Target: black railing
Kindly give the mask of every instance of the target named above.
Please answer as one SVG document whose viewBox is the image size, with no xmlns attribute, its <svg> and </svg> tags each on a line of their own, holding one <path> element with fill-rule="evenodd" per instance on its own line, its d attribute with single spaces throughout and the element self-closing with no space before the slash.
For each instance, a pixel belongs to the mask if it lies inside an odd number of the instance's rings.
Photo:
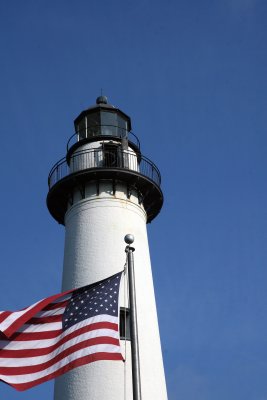
<svg viewBox="0 0 267 400">
<path fill-rule="evenodd" d="M 86 139 L 99 137 L 103 140 L 107 137 L 112 136 L 116 138 L 122 139 L 127 138 L 129 142 L 136 146 L 140 151 L 140 142 L 137 136 L 133 132 L 129 131 L 124 128 L 112 125 L 96 125 L 96 126 L 85 128 L 78 131 L 71 136 L 67 143 L 67 153 L 73 145 L 81 140 Z"/>
<path fill-rule="evenodd" d="M 161 178 L 159 170 L 152 161 L 141 155 L 137 155 L 133 152 L 110 147 L 110 148 L 90 149 L 74 152 L 71 157 L 69 163 L 67 162 L 66 158 L 63 158 L 54 165 L 49 174 L 48 180 L 49 190 L 59 181 L 66 177 L 81 171 L 93 169 L 121 169 L 133 171 L 133 172 L 144 176 L 154 182 L 159 187 L 161 183 Z"/>
</svg>

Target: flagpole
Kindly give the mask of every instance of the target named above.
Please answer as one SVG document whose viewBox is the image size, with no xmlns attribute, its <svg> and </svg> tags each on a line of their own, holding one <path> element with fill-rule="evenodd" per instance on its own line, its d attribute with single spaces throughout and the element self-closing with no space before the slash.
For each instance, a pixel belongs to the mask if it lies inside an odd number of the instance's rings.
<svg viewBox="0 0 267 400">
<path fill-rule="evenodd" d="M 132 370 L 133 399 L 134 400 L 141 400 L 141 385 L 140 372 L 139 349 L 138 339 L 137 318 L 136 300 L 135 293 L 135 288 L 134 265 L 134 258 L 133 253 L 136 249 L 130 246 L 134 241 L 134 236 L 130 234 L 127 234 L 124 239 L 127 244 L 125 251 L 127 254 L 128 276 L 129 282 L 129 296 L 130 318 L 130 324 L 131 346 Z"/>
</svg>

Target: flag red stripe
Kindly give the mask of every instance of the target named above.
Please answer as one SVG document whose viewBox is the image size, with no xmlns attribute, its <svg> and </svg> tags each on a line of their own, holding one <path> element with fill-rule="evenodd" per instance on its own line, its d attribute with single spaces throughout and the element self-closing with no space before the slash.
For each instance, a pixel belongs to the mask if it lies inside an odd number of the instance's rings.
<svg viewBox="0 0 267 400">
<path fill-rule="evenodd" d="M 51 339 L 59 336 L 62 332 L 61 328 L 60 330 L 51 331 L 43 332 L 28 332 L 30 333 L 18 332 L 14 333 L 8 340 L 9 341 L 29 341 L 36 340 Z"/>
<path fill-rule="evenodd" d="M 62 314 L 60 315 L 55 315 L 44 317 L 39 317 L 41 318 L 35 317 L 31 318 L 27 323 L 28 324 L 34 324 L 32 325 L 48 323 L 61 322 L 62 318 Z"/>
<path fill-rule="evenodd" d="M 26 312 L 20 317 L 15 320 L 4 332 L 4 334 L 8 337 L 9 337 L 15 332 L 23 325 L 29 321 L 34 315 L 40 311 L 50 303 L 67 294 L 73 292 L 73 290 L 71 290 L 66 292 L 52 296 L 41 301 L 33 307 L 27 312 Z"/>
<path fill-rule="evenodd" d="M 63 367 L 52 373 L 44 377 L 37 380 L 21 384 L 13 384 L 9 385 L 20 391 L 23 391 L 45 382 L 51 379 L 53 379 L 77 367 L 97 361 L 104 360 L 123 361 L 122 355 L 118 353 L 110 353 L 100 352 L 77 359 L 71 362 Z"/>
<path fill-rule="evenodd" d="M 35 332 L 23 333 L 25 332 L 13 334 L 12 337 L 10 337 L 8 341 L 26 341 L 35 340 L 50 339 L 54 338 L 58 336 L 62 333 L 62 330 L 54 330 L 56 331 L 40 332 Z M 115 323 L 109 322 L 97 322 L 87 326 L 90 328 L 86 331 L 100 329 L 108 329 L 117 330 L 119 326 Z M 83 328 L 79 328 L 81 329 L 85 328 L 84 326 Z"/>
<path fill-rule="evenodd" d="M 92 325 L 88 325 L 76 330 L 72 332 L 68 335 L 64 337 L 52 346 L 41 348 L 36 349 L 14 350 L 8 350 L 2 349 L 0 353 L 0 358 L 16 358 L 33 357 L 46 355 L 50 353 L 55 350 L 62 345 L 72 339 L 83 334 L 101 328 L 92 327 L 93 323 Z M 111 323 L 106 323 L 102 323 L 102 329 L 111 329 L 118 332 L 118 325 L 113 323 L 112 328 L 110 327 Z"/>
<path fill-rule="evenodd" d="M 4 321 L 8 316 L 12 314 L 12 312 L 10 311 L 4 311 L 4 313 L 3 311 L 1 315 L 0 313 L 0 323 Z"/>
<path fill-rule="evenodd" d="M 52 366 L 66 357 L 75 352 L 82 349 L 97 345 L 103 345 L 107 344 L 114 345 L 119 347 L 120 345 L 119 340 L 111 337 L 104 336 L 102 337 L 92 338 L 78 343 L 61 352 L 56 356 L 47 362 L 36 365 L 29 366 L 15 367 L 0 367 L 0 374 L 8 376 L 11 375 L 21 375 L 35 373 L 42 371 Z"/>
</svg>

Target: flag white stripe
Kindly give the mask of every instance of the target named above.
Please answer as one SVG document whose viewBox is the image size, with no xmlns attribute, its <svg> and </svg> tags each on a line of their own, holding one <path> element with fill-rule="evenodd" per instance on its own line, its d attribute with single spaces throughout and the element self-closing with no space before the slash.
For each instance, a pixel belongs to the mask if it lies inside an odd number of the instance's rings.
<svg viewBox="0 0 267 400">
<path fill-rule="evenodd" d="M 26 341 L 0 341 L 0 349 L 5 350 L 10 350 L 14 351 L 16 350 L 37 349 L 41 349 L 49 347 L 54 345 L 58 343 L 63 338 L 63 334 L 55 338 L 49 339 L 38 340 Z M 111 329 L 96 329 L 98 330 L 91 331 L 83 334 L 78 337 L 83 338 L 87 336 L 87 338 L 105 336 L 113 337 L 118 339 L 118 332 Z M 1 361 L 8 358 L 0 358 Z M 5 365 L 0 363 L 1 367 Z M 17 362 L 20 361 L 16 357 Z"/>
<path fill-rule="evenodd" d="M 29 307 L 21 311 L 15 312 L 14 312 L 7 317 L 1 324 L 0 322 L 0 331 L 4 332 L 7 329 L 19 318 L 22 316 L 37 305 L 45 299 L 42 299 Z"/>
<path fill-rule="evenodd" d="M 35 317 L 33 318 L 41 318 L 51 316 L 60 315 L 64 313 L 66 307 L 60 307 L 62 308 L 58 308 L 47 311 L 42 311 L 33 316 Z"/>
<path fill-rule="evenodd" d="M 92 346 L 88 348 L 82 349 L 69 355 L 52 366 L 44 370 L 37 373 L 34 373 L 22 375 L 7 376 L 9 375 L 0 375 L 0 379 L 1 379 L 10 384 L 15 384 L 26 383 L 34 381 L 44 377 L 53 373 L 59 369 L 73 361 L 85 356 L 101 352 L 113 353 L 117 353 L 121 354 L 119 346 L 111 345 L 98 345 Z"/>
</svg>

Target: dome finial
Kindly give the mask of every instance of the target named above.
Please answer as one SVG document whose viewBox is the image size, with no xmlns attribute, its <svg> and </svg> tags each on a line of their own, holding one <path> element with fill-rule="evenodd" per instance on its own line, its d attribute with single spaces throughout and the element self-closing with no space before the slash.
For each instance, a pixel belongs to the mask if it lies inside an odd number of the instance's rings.
<svg viewBox="0 0 267 400">
<path fill-rule="evenodd" d="M 107 104 L 108 102 L 108 100 L 106 96 L 100 95 L 102 96 L 97 97 L 96 102 L 96 104 Z"/>
</svg>

